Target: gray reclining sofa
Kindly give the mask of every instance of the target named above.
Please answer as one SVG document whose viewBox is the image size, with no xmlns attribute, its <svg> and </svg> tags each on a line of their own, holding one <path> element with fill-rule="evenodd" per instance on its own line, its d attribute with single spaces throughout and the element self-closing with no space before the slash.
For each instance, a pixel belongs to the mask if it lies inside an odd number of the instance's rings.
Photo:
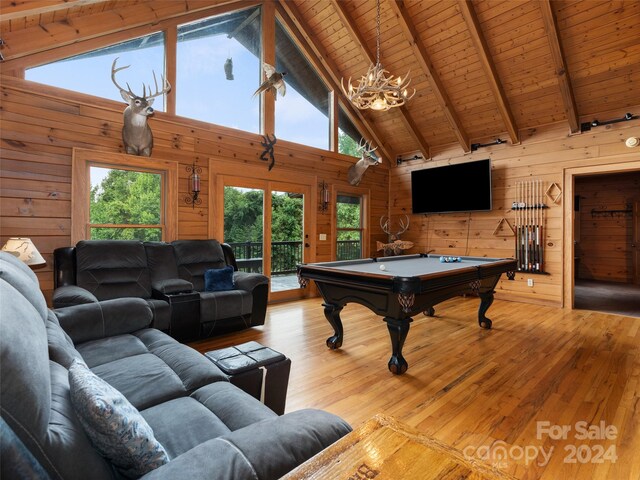
<svg viewBox="0 0 640 480">
<path fill-rule="evenodd" d="M 279 416 L 255 399 L 230 383 L 218 368 L 201 354 L 156 329 L 150 328 L 152 313 L 149 304 L 141 298 L 116 299 L 53 310 L 48 309 L 34 273 L 12 255 L 0 251 L 0 426 L 2 454 L 0 478 L 115 479 L 137 477 L 120 465 L 121 457 L 111 460 L 99 453 L 96 439 L 90 438 L 86 425 L 86 411 L 112 412 L 103 405 L 78 400 L 80 392 L 92 393 L 93 383 L 82 384 L 87 377 L 108 387 L 131 403 L 134 416 L 141 416 L 151 430 L 151 436 L 157 451 L 164 450 L 163 459 L 142 477 L 146 479 L 276 479 L 346 434 L 351 428 L 337 416 L 318 410 L 302 410 Z M 119 449 L 121 437 L 116 437 L 114 444 Z M 128 423 L 131 413 L 124 412 Z"/>
<path fill-rule="evenodd" d="M 125 297 L 143 298 L 153 311 L 153 327 L 166 332 L 182 341 L 190 341 L 220 333 L 264 324 L 268 297 L 268 278 L 262 274 L 239 272 L 231 246 L 211 240 L 179 240 L 169 243 L 155 242 L 94 240 L 81 241 L 74 247 L 57 248 L 54 252 L 54 290 L 52 302 L 55 308 Z M 234 289 L 222 291 L 205 291 L 205 272 L 210 269 L 219 269 L 229 266 L 233 268 Z"/>
</svg>

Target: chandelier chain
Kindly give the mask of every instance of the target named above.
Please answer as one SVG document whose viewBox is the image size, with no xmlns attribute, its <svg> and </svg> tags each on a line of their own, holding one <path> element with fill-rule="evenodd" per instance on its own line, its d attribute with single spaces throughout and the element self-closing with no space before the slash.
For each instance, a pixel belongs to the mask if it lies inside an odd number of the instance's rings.
<svg viewBox="0 0 640 480">
<path fill-rule="evenodd" d="M 376 1 L 376 63 L 371 65 L 365 74 L 354 84 L 349 77 L 346 89 L 342 78 L 341 83 L 342 91 L 355 107 L 361 110 L 368 109 L 384 111 L 394 107 L 399 107 L 414 96 L 415 90 L 409 92 L 408 87 L 410 80 L 408 71 L 405 77 L 395 77 L 382 67 L 380 62 L 381 16 L 380 0 Z"/>
<path fill-rule="evenodd" d="M 376 37 L 376 65 L 380 65 L 380 9 L 380 0 L 377 0 L 377 14 Z"/>
</svg>

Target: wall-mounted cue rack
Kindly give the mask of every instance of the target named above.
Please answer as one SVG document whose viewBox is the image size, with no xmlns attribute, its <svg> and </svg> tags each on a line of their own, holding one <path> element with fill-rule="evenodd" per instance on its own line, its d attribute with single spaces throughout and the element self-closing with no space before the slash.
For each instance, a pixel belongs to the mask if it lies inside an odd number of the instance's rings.
<svg viewBox="0 0 640 480">
<path fill-rule="evenodd" d="M 544 273 L 544 238 L 545 210 L 549 207 L 544 203 L 545 191 L 541 180 L 533 180 L 529 181 L 516 183 L 516 200 L 511 207 L 515 214 L 516 256 L 518 271 L 532 273 Z"/>
</svg>

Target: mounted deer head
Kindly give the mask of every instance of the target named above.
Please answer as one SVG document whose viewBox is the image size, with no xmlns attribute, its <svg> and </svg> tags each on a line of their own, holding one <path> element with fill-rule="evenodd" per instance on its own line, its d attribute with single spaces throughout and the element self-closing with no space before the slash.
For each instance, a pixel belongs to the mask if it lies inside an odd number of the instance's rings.
<svg viewBox="0 0 640 480">
<path fill-rule="evenodd" d="M 122 135 L 126 153 L 135 155 L 146 156 L 150 156 L 153 146 L 153 138 L 151 130 L 147 123 L 147 117 L 153 114 L 154 110 L 151 107 L 155 98 L 171 91 L 171 84 L 161 75 L 162 85 L 162 91 L 158 87 L 155 71 L 153 74 L 155 89 L 155 93 L 152 93 L 150 84 L 148 88 L 149 92 L 147 96 L 147 88 L 143 82 L 143 96 L 139 96 L 134 93 L 128 83 L 126 90 L 118 84 L 115 78 L 117 72 L 129 68 L 130 65 L 116 68 L 117 57 L 113 62 L 111 72 L 111 78 L 114 85 L 118 88 L 123 99 L 128 105 L 124 111 L 124 123 L 122 131 Z"/>
<path fill-rule="evenodd" d="M 405 214 L 403 219 L 398 217 L 398 228 L 396 232 L 391 232 L 391 218 L 383 215 L 380 219 L 380 225 L 383 231 L 388 234 L 390 243 L 399 240 L 400 235 L 404 233 L 408 229 L 410 221 L 409 216 Z"/>
<path fill-rule="evenodd" d="M 398 230 L 392 233 L 391 226 L 391 217 L 382 216 L 380 219 L 380 225 L 382 229 L 388 236 L 390 243 L 377 242 L 377 250 L 383 250 L 385 256 L 393 256 L 402 254 L 403 250 L 411 249 L 414 245 L 413 242 L 400 240 L 399 236 L 407 230 L 409 225 L 409 219 L 408 215 L 405 215 L 405 219 L 399 218 L 398 221 Z"/>
<path fill-rule="evenodd" d="M 382 161 L 371 154 L 378 148 L 371 148 L 371 143 L 362 138 L 357 148 L 357 150 L 360 155 L 360 159 L 348 169 L 348 180 L 351 185 L 357 186 L 360 182 L 367 168 L 372 165 L 378 165 Z"/>
</svg>

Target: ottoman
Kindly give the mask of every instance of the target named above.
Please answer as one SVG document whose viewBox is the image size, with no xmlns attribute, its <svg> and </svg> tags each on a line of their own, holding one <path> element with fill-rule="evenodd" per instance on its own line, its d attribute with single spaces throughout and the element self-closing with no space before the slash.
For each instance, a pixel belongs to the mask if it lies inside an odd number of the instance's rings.
<svg viewBox="0 0 640 480">
<path fill-rule="evenodd" d="M 291 361 L 281 353 L 266 347 L 255 341 L 251 341 L 239 345 L 204 353 L 205 355 L 229 377 L 230 382 L 256 398 L 279 415 L 284 415 Z"/>
</svg>

